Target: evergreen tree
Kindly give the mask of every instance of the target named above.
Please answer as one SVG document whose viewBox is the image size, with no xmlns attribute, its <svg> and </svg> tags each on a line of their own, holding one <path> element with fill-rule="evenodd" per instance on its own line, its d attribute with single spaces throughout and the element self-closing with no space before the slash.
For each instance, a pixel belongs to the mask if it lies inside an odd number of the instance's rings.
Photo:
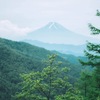
<svg viewBox="0 0 100 100">
<path fill-rule="evenodd" d="M 88 61 L 86 62 L 80 61 L 83 65 L 88 66 L 92 66 L 94 70 L 93 69 L 91 80 L 93 80 L 89 82 L 92 82 L 90 83 L 90 87 L 88 88 L 90 88 L 88 92 L 88 99 L 86 100 L 97 100 L 97 97 L 100 98 L 100 44 L 98 44 L 94 43 L 96 44 L 88 42 L 87 45 L 87 50 L 84 51 L 86 56 L 88 59 Z M 89 24 L 89 27 L 93 35 L 99 35 L 100 33 L 100 29 L 97 28 L 91 24 Z M 97 9 L 97 14 L 95 15 L 100 16 L 100 13 Z M 89 80 L 85 78 L 84 81 L 88 80 L 89 81 Z"/>
<path fill-rule="evenodd" d="M 28 74 L 20 75 L 22 76 L 23 82 L 21 84 L 22 86 L 22 90 L 18 93 L 17 93 L 15 97 L 16 97 L 16 100 L 66 100 L 66 97 L 69 100 L 83 100 L 81 99 L 77 99 L 75 98 L 80 98 L 80 93 L 76 91 L 68 81 L 67 72 L 68 72 L 68 68 L 64 67 L 66 68 L 59 68 L 58 66 L 58 62 L 56 65 L 55 58 L 56 56 L 54 55 L 52 56 L 50 56 L 48 62 L 48 67 L 45 68 L 41 71 L 39 71 L 35 72 L 35 71 Z M 60 99 L 63 98 L 65 99 Z"/>
<path fill-rule="evenodd" d="M 81 91 L 81 95 L 82 94 L 85 100 L 88 100 L 88 97 L 90 92 L 93 88 L 91 85 L 92 81 L 93 83 L 92 77 L 92 73 L 85 70 L 81 73 L 81 76 L 78 82 L 80 83 L 78 83 L 78 87 Z"/>
</svg>

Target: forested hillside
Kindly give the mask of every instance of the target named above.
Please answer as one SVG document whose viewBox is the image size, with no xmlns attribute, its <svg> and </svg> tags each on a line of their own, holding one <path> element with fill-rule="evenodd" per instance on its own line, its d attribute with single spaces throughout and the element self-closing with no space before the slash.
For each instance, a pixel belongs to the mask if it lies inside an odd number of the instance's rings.
<svg viewBox="0 0 100 100">
<path fill-rule="evenodd" d="M 100 100 L 100 0 L 0 0 L 0 100 Z"/>
<path fill-rule="evenodd" d="M 39 71 L 43 69 L 46 65 L 45 60 L 49 57 L 47 56 L 53 54 L 53 52 L 48 51 L 48 50 L 31 45 L 23 42 L 18 42 L 4 39 L 0 38 L 0 100 L 11 100 L 12 96 L 20 89 L 17 85 L 21 80 L 20 78 L 20 74 L 24 73 L 28 73 L 32 71 L 32 70 Z M 69 81 L 72 83 L 75 82 L 76 79 L 79 75 L 79 73 L 81 69 L 77 69 L 77 67 L 80 67 L 73 64 L 67 60 L 59 56 L 57 56 L 56 59 L 56 61 L 61 61 L 62 63 L 63 64 L 59 67 L 65 66 L 71 69 L 70 70 L 68 74 L 69 78 L 70 77 Z"/>
</svg>

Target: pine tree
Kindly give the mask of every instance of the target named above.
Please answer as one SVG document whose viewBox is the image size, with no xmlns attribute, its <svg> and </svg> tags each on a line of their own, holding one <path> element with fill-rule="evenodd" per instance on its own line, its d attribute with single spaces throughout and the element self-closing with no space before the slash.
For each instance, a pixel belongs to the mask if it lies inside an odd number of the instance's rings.
<svg viewBox="0 0 100 100">
<path fill-rule="evenodd" d="M 39 71 L 35 72 L 35 71 L 28 74 L 25 74 L 21 75 L 23 80 L 21 84 L 22 88 L 22 90 L 18 93 L 16 94 L 15 99 L 18 100 L 67 100 L 65 99 L 72 100 L 83 100 L 81 96 L 80 97 L 80 92 L 77 90 L 73 89 L 72 85 L 69 83 L 67 75 L 68 69 L 68 68 L 64 67 L 66 68 L 59 68 L 58 66 L 58 62 L 56 66 L 55 59 L 55 55 L 51 55 L 53 56 L 50 56 L 48 61 L 49 65 L 41 71 Z"/>
<path fill-rule="evenodd" d="M 85 56 L 89 59 L 88 60 L 87 62 L 79 61 L 83 64 L 82 65 L 88 66 L 92 66 L 94 70 L 92 74 L 92 79 L 91 77 L 92 83 L 91 81 L 90 88 L 92 88 L 88 90 L 91 90 L 87 92 L 89 92 L 88 95 L 88 100 L 96 100 L 97 97 L 100 98 L 100 44 L 98 44 L 94 43 L 96 44 L 88 42 L 87 45 L 87 50 L 83 51 L 85 52 Z M 100 29 L 97 28 L 91 24 L 89 24 L 89 27 L 91 31 L 92 36 L 93 35 L 99 35 L 100 33 Z M 100 13 L 97 9 L 97 14 L 95 15 L 100 16 Z"/>
</svg>

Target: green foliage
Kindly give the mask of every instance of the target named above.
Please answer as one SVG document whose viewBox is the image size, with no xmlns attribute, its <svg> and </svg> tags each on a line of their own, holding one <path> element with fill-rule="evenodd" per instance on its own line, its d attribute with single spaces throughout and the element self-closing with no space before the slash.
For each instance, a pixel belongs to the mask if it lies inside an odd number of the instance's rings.
<svg viewBox="0 0 100 100">
<path fill-rule="evenodd" d="M 21 87 L 16 85 L 23 80 L 20 78 L 20 74 L 27 73 L 31 72 L 32 70 L 37 71 L 43 71 L 41 70 L 47 66 L 47 64 L 43 61 L 48 58 L 47 55 L 49 55 L 53 54 L 53 53 L 49 51 L 42 48 L 37 47 L 26 43 L 13 41 L 0 38 L 0 100 L 13 100 L 12 96 L 15 95 L 16 91 L 19 91 Z M 75 65 L 70 63 L 69 61 L 59 56 L 57 56 L 55 60 L 57 61 L 61 61 L 63 63 L 58 66 L 61 68 L 65 67 L 63 66 L 69 66 L 67 67 L 71 70 L 67 72 L 67 76 L 69 77 L 68 82 L 70 82 L 74 84 L 76 80 L 77 76 L 79 76 L 79 74 L 80 70 L 76 68 L 79 67 Z M 51 61 L 52 63 L 52 60 Z"/>
<path fill-rule="evenodd" d="M 80 84 L 82 88 L 83 86 L 82 91 L 82 93 L 84 96 L 86 100 L 98 100 L 100 96 L 100 44 L 96 44 L 88 42 L 87 45 L 87 50 L 85 50 L 85 54 L 88 59 L 88 61 L 86 62 L 81 61 L 81 63 L 85 66 L 92 66 L 94 69 L 91 74 L 84 72 L 81 77 L 81 82 Z M 91 24 L 89 24 L 90 29 L 92 32 L 92 34 L 96 35 L 100 34 L 100 29 L 99 29 L 95 27 Z M 97 9 L 97 16 L 100 16 L 100 13 Z M 83 92 L 84 90 L 84 94 Z"/>
<path fill-rule="evenodd" d="M 97 12 L 96 16 L 100 16 L 100 11 L 98 9 Z"/>
<path fill-rule="evenodd" d="M 91 88 L 91 83 L 93 83 L 92 74 L 92 72 L 89 72 L 85 70 L 85 72 L 84 70 L 81 74 L 81 78 L 79 80 L 79 85 L 78 86 L 81 90 L 81 92 L 85 99 L 88 98 L 87 97 L 90 93 L 90 92 L 93 88 L 92 86 Z M 89 99 L 87 99 L 87 100 L 88 100 Z"/>
<path fill-rule="evenodd" d="M 82 96 L 81 95 L 80 91 L 76 89 L 69 89 L 66 93 L 58 96 L 56 96 L 55 100 L 84 100 Z"/>
<path fill-rule="evenodd" d="M 18 84 L 21 80 L 20 76 L 18 75 L 22 73 L 27 73 L 34 69 L 35 70 L 41 69 L 43 65 L 43 64 L 40 59 L 39 61 L 38 58 L 34 57 L 33 58 L 29 56 L 28 57 L 28 52 L 26 55 L 25 52 L 23 52 L 26 48 L 24 43 L 16 42 L 4 39 L 1 39 L 0 37 L 0 100 L 12 100 L 12 95 L 15 95 L 16 91 L 17 91 L 21 88 L 16 86 L 18 85 L 15 84 Z M 40 64 L 41 66 L 39 69 Z"/>
<path fill-rule="evenodd" d="M 27 57 L 20 54 L 9 48 L 5 45 L 0 44 L 0 100 L 11 100 L 12 97 L 11 96 L 15 94 L 15 93 L 19 88 L 15 85 L 21 81 L 21 80 L 19 76 L 20 73 L 23 73 L 28 72 L 32 65 L 33 67 L 34 65 L 34 63 L 32 63 L 32 60 L 28 58 Z"/>
<path fill-rule="evenodd" d="M 74 78 L 70 79 L 72 84 L 74 83 L 75 76 L 77 78 L 81 77 L 80 76 L 80 73 L 84 68 L 79 61 L 79 59 L 84 60 L 82 61 L 87 61 L 87 58 L 85 57 L 80 57 L 82 56 L 77 57 L 73 55 L 69 55 L 60 53 L 56 51 L 53 51 L 54 53 L 60 56 L 64 59 L 69 61 L 70 63 L 71 61 L 70 68 L 71 69 L 73 69 L 69 71 L 70 74 L 68 75 L 72 74 L 70 75 L 74 76 Z M 89 68 L 88 68 L 89 70 L 91 69 Z M 73 67 L 73 65 L 74 65 L 74 66 Z M 79 74 L 78 75 L 78 73 L 79 73 Z"/>
<path fill-rule="evenodd" d="M 16 100 L 34 100 L 32 99 L 39 100 L 63 100 L 59 98 L 69 98 L 69 100 L 76 100 L 74 99 L 70 99 L 73 98 L 78 98 L 77 93 L 78 94 L 80 94 L 75 92 L 77 91 L 71 89 L 72 87 L 72 86 L 68 81 L 68 77 L 66 76 L 68 71 L 68 68 L 67 67 L 63 68 L 59 68 L 57 64 L 59 64 L 55 62 L 55 55 L 53 55 L 49 57 L 48 63 L 49 65 L 41 71 L 36 71 L 36 72 L 34 71 L 28 74 L 25 74 L 21 75 L 21 76 L 23 80 L 22 84 L 21 82 L 22 87 L 22 91 L 20 91 L 20 92 L 16 94 Z M 80 99 L 76 99 L 78 100 Z"/>
</svg>

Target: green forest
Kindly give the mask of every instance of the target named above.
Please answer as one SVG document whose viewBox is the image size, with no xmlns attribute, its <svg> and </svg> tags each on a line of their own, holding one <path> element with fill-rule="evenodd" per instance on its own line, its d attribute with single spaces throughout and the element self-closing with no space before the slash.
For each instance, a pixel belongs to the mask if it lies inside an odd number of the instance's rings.
<svg viewBox="0 0 100 100">
<path fill-rule="evenodd" d="M 63 54 L 56 51 L 50 51 L 27 43 L 14 41 L 5 39 L 4 38 L 0 38 L 0 100 L 100 100 L 100 44 L 92 43 L 88 41 L 86 50 L 83 51 L 85 55 L 84 57 L 78 57 L 71 55 Z M 100 33 L 100 29 L 96 28 L 94 25 L 90 24 L 89 23 L 89 27 L 92 35 L 99 35 Z M 97 9 L 97 13 L 96 16 L 99 17 L 100 13 Z"/>
</svg>

